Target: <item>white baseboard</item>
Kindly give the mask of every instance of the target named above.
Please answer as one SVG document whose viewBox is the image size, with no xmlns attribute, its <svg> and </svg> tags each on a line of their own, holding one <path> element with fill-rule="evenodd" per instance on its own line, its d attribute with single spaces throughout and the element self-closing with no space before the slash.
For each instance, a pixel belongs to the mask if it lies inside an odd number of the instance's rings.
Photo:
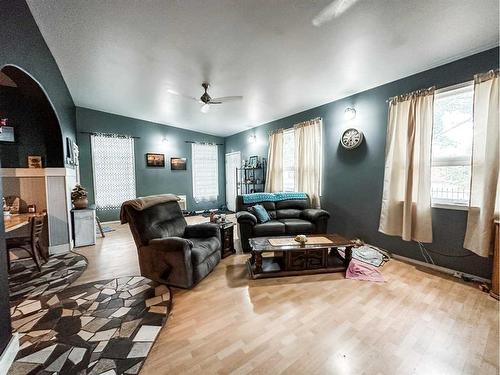
<svg viewBox="0 0 500 375">
<path fill-rule="evenodd" d="M 49 254 L 53 255 L 57 255 L 66 253 L 70 251 L 71 251 L 71 245 L 70 243 L 66 243 L 66 244 L 57 245 L 53 246 L 49 246 Z"/>
<path fill-rule="evenodd" d="M 399 255 L 389 252 L 388 252 L 392 258 L 406 262 L 429 268 L 438 271 L 460 278 L 462 276 L 472 279 L 472 280 L 487 283 L 491 283 L 491 279 L 487 279 L 474 275 L 459 271 L 454 270 L 444 267 L 420 261 L 410 258 Z"/>
<path fill-rule="evenodd" d="M 11 338 L 8 345 L 0 356 L 0 375 L 6 375 L 15 359 L 16 356 L 19 350 L 19 339 L 17 331 Z"/>
<path fill-rule="evenodd" d="M 121 224 L 120 220 L 114 220 L 110 221 L 106 221 L 100 223 L 102 224 Z"/>
</svg>

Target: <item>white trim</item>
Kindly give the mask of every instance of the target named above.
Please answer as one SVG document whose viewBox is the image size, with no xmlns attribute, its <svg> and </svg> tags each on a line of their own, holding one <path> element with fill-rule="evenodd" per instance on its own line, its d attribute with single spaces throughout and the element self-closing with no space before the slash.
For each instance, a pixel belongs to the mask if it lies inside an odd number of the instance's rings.
<svg viewBox="0 0 500 375">
<path fill-rule="evenodd" d="M 417 260 L 392 253 L 386 250 L 383 250 L 388 252 L 392 258 L 409 263 L 410 263 L 425 267 L 451 275 L 455 277 L 460 278 L 464 276 L 473 280 L 486 283 L 490 283 L 491 281 L 490 279 L 486 279 L 478 276 L 462 272 L 454 270 L 444 267 L 423 262 Z"/>
<path fill-rule="evenodd" d="M 102 224 L 121 224 L 120 220 L 112 220 L 110 221 L 106 221 L 100 223 Z"/>
<path fill-rule="evenodd" d="M 439 95 L 440 97 L 444 97 L 447 95 L 443 95 L 451 91 L 461 90 L 465 91 L 470 90 L 470 89 L 474 84 L 474 80 L 470 80 L 468 81 L 462 82 L 454 85 L 448 86 L 438 89 L 435 91 L 435 95 Z"/>
<path fill-rule="evenodd" d="M 72 250 L 70 249 L 72 248 L 70 243 L 66 243 L 66 244 L 55 245 L 53 246 L 49 246 L 49 253 L 52 255 L 57 255 L 66 253 Z"/>
<path fill-rule="evenodd" d="M 0 177 L 36 177 L 57 176 L 61 177 L 68 176 L 76 176 L 76 171 L 72 168 L 0 168 Z"/>
<path fill-rule="evenodd" d="M 432 203 L 431 207 L 433 208 L 442 209 L 456 210 L 463 211 L 468 211 L 468 207 L 467 205 L 446 203 L 441 203 L 435 202 L 437 203 Z"/>
<path fill-rule="evenodd" d="M 19 350 L 19 337 L 17 332 L 12 335 L 12 336 L 7 346 L 4 351 L 0 355 L 0 375 L 6 375 L 15 359 L 16 356 Z"/>
</svg>

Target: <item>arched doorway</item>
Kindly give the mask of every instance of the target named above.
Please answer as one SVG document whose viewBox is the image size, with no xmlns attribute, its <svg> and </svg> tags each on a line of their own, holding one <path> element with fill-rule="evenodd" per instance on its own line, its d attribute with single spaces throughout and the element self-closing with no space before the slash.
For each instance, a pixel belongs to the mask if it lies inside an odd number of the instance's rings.
<svg viewBox="0 0 500 375">
<path fill-rule="evenodd" d="M 7 130 L 2 137 L 0 133 L 0 158 L 3 168 L 28 168 L 28 156 L 41 156 L 43 167 L 64 167 L 64 152 L 63 141 L 59 122 L 53 107 L 44 90 L 33 77 L 18 67 L 11 65 L 6 65 L 0 71 L 0 118 Z"/>
</svg>

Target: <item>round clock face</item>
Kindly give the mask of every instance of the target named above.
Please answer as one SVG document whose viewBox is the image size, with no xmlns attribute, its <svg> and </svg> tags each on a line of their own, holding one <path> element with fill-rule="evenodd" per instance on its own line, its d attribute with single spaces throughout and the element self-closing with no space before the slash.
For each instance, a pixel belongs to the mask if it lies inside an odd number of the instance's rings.
<svg viewBox="0 0 500 375">
<path fill-rule="evenodd" d="M 341 141 L 342 146 L 347 149 L 353 149 L 357 147 L 362 143 L 363 137 L 363 133 L 354 128 L 350 128 L 345 131 L 342 136 Z"/>
</svg>

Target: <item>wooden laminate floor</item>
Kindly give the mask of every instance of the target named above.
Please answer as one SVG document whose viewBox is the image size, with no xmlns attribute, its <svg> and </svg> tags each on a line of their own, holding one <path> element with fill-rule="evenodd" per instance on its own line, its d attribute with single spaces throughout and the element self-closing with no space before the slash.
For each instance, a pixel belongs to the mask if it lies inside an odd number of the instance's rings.
<svg viewBox="0 0 500 375">
<path fill-rule="evenodd" d="M 246 277 L 245 255 L 235 255 L 224 259 L 211 274 L 192 290 L 174 290 L 174 304 L 172 314 L 150 353 L 141 374 L 366 374 L 499 374 L 499 306 L 497 302 L 471 285 L 397 261 L 392 260 L 382 269 L 387 282 L 382 284 L 347 280 L 340 274 L 331 274 L 249 281 Z M 94 246 L 78 250 L 89 259 L 89 267 L 77 283 L 138 273 L 136 249 L 127 226 L 117 226 L 117 231 L 109 233 Z"/>
</svg>

